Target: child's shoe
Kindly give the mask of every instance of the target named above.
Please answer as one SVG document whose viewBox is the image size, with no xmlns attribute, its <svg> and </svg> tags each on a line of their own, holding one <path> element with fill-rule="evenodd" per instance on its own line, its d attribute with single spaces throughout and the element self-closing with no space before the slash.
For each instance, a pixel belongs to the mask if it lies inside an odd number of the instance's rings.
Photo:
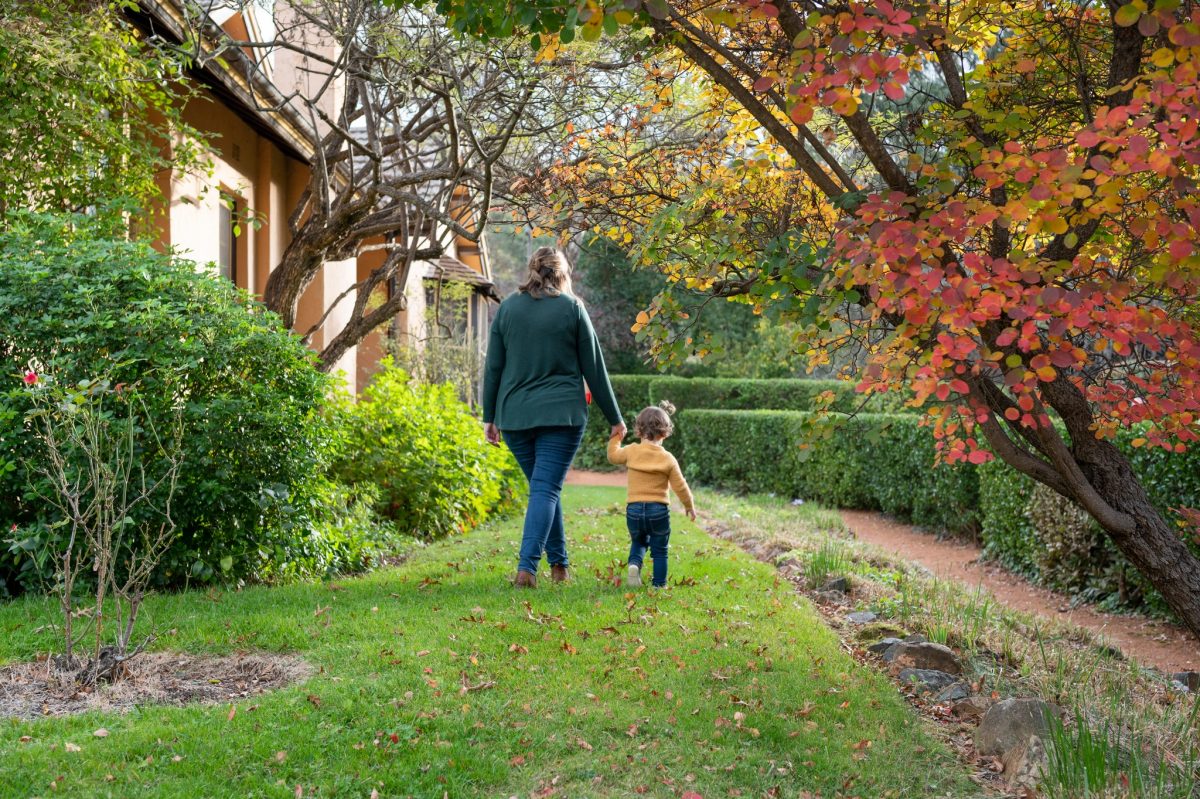
<svg viewBox="0 0 1200 799">
<path fill-rule="evenodd" d="M 636 588 L 643 586 L 640 570 L 641 567 L 635 564 L 629 564 L 627 571 L 627 586 Z"/>
</svg>

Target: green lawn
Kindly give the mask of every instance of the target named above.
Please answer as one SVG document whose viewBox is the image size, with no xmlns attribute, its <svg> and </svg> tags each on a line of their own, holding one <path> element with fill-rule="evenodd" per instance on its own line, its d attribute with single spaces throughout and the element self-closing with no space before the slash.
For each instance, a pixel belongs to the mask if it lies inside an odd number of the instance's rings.
<svg viewBox="0 0 1200 799">
<path fill-rule="evenodd" d="M 154 598 L 146 613 L 162 628 L 177 628 L 168 646 L 194 652 L 224 653 L 249 648 L 300 653 L 320 671 L 304 684 L 242 702 L 231 720 L 228 705 L 187 708 L 146 707 L 130 714 L 0 723 L 0 797 L 369 797 L 527 797 L 724 796 L 925 797 L 976 795 L 966 771 L 909 710 L 883 675 L 854 664 L 813 611 L 771 568 L 702 533 L 677 514 L 671 574 L 685 582 L 658 593 L 614 587 L 606 576 L 624 560 L 626 541 L 619 488 L 571 488 L 567 492 L 569 534 L 576 578 L 572 584 L 519 592 L 509 586 L 521 525 L 514 519 L 421 550 L 406 564 L 358 579 L 221 593 L 194 592 Z M 40 628 L 51 612 L 46 602 L 28 600 L 0 606 L 0 662 L 28 658 L 53 643 Z M 91 736 L 99 726 L 111 731 L 106 739 Z M 491 688 L 462 693 L 464 683 Z"/>
</svg>

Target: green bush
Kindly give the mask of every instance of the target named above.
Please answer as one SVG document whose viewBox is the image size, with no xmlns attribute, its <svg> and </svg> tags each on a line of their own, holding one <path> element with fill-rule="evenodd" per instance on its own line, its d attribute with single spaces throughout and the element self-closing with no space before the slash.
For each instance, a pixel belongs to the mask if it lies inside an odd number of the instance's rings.
<svg viewBox="0 0 1200 799">
<path fill-rule="evenodd" d="M 589 416 L 582 442 L 574 461 L 575 468 L 599 471 L 611 471 L 615 468 L 607 460 L 606 449 L 611 426 L 600 409 L 593 404 L 589 410 Z M 658 378 L 652 375 L 625 375 L 615 374 L 610 377 L 616 399 L 628 426 L 632 429 L 635 417 L 648 403 L 650 382 Z"/>
<path fill-rule="evenodd" d="M 494 514 L 512 508 L 524 491 L 524 478 L 507 447 L 490 447 L 483 438 L 480 422 L 458 398 L 451 383 L 432 385 L 418 383 L 386 359 L 357 402 L 344 397 L 333 414 L 341 431 L 332 472 L 342 483 L 358 486 L 372 486 L 376 493 L 375 510 L 403 533 L 428 540 L 467 530 Z"/>
<path fill-rule="evenodd" d="M 1096 575 L 1104 574 L 1111 565 L 1116 550 L 1109 546 L 1102 530 L 1086 511 L 1042 484 L 1036 484 L 1025 502 L 1025 515 L 1031 525 L 1037 540 L 1037 570 L 1045 584 L 1055 589 L 1081 594 L 1090 589 Z"/>
<path fill-rule="evenodd" d="M 1043 584 L 1113 608 L 1129 607 L 1142 608 L 1165 614 L 1167 605 L 1142 575 L 1129 564 L 1103 532 L 1075 505 L 1000 462 L 993 461 L 979 468 L 982 536 L 986 556 Z M 1183 455 L 1158 448 L 1134 447 L 1130 444 L 1139 431 L 1122 431 L 1115 442 L 1126 453 L 1155 506 L 1170 521 L 1180 519 L 1174 509 L 1200 506 L 1200 453 L 1194 448 Z"/>
<path fill-rule="evenodd" d="M 825 392 L 832 394 L 831 409 L 840 413 L 862 412 L 885 413 L 905 412 L 904 403 L 908 395 L 902 392 L 892 392 L 867 397 L 856 392 L 853 383 L 838 380 L 692 378 L 664 377 L 653 378 L 649 387 L 649 403 L 653 404 L 667 399 L 680 410 L 701 409 L 744 410 L 780 410 L 813 411 Z"/>
<path fill-rule="evenodd" d="M 182 407 L 184 460 L 174 510 L 181 537 L 164 560 L 158 582 L 225 581 L 281 570 L 307 572 L 320 542 L 321 479 L 326 467 L 325 440 L 328 434 L 318 415 L 331 380 L 315 368 L 313 355 L 274 316 L 226 281 L 141 243 L 103 238 L 84 217 L 17 215 L 0 235 L 0 375 L 16 388 L 0 395 L 0 464 L 15 464 L 0 474 L 0 526 L 17 528 L 0 557 L 0 577 L 9 592 L 30 588 L 49 577 L 45 568 L 30 567 L 30 553 L 41 549 L 52 532 L 46 510 L 33 501 L 29 483 L 37 478 L 41 453 L 26 421 L 30 398 L 19 389 L 21 375 L 29 369 L 65 384 L 101 377 L 118 384 L 137 385 L 153 419 L 162 419 L 177 406 Z"/>
<path fill-rule="evenodd" d="M 986 559 L 997 561 L 1008 569 L 1033 578 L 1038 576 L 1037 538 L 1031 522 L 1025 513 L 1026 504 L 1034 489 L 1035 481 L 998 460 L 993 460 L 978 467 L 979 483 L 979 506 L 981 521 L 981 538 Z"/>
<path fill-rule="evenodd" d="M 817 501 L 845 508 L 878 509 L 933 529 L 967 533 L 975 531 L 978 488 L 972 467 L 935 466 L 934 446 L 929 431 L 919 427 L 917 416 L 909 414 L 860 414 L 833 425 L 821 423 L 814 415 L 805 412 L 688 410 L 679 412 L 678 427 L 688 454 L 684 468 L 689 478 L 712 486 L 746 492 L 765 492 Z"/>
<path fill-rule="evenodd" d="M 853 384 L 835 380 L 697 378 L 650 375 L 612 375 L 611 379 L 618 402 L 631 429 L 635 415 L 647 406 L 668 400 L 680 411 L 706 409 L 729 410 L 780 410 L 811 411 L 819 401 L 818 397 L 825 392 L 833 393 L 832 409 L 840 413 L 850 413 L 862 408 L 868 411 L 899 413 L 907 410 L 904 405 L 907 394 L 896 392 L 866 398 L 855 392 Z M 576 468 L 609 471 L 614 468 L 607 461 L 605 450 L 610 426 L 598 410 L 593 408 L 575 464 Z M 686 438 L 676 437 L 669 446 L 681 463 L 685 461 Z"/>
</svg>

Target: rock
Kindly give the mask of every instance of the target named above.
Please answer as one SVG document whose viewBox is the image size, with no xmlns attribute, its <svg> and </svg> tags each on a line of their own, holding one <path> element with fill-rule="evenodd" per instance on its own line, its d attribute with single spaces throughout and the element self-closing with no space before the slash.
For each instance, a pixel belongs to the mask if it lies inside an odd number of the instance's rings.
<svg viewBox="0 0 1200 799">
<path fill-rule="evenodd" d="M 846 618 L 853 624 L 867 624 L 876 620 L 878 615 L 873 612 L 869 611 L 859 611 L 848 614 Z"/>
<path fill-rule="evenodd" d="M 815 591 L 813 596 L 823 604 L 828 604 L 839 605 L 848 603 L 848 599 L 845 594 L 838 592 Z"/>
<path fill-rule="evenodd" d="M 821 586 L 819 590 L 845 593 L 849 593 L 850 589 L 850 583 L 846 577 L 836 577 L 827 581 Z"/>
<path fill-rule="evenodd" d="M 920 634 L 913 634 L 904 638 L 904 643 L 925 643 L 928 639 L 924 636 Z"/>
<path fill-rule="evenodd" d="M 803 571 L 803 564 L 798 560 L 794 558 L 789 558 L 778 564 L 777 568 L 787 576 L 799 574 Z"/>
<path fill-rule="evenodd" d="M 893 669 L 930 669 L 958 675 L 962 673 L 961 662 L 955 653 L 944 645 L 928 642 L 911 643 L 903 642 L 897 645 L 892 659 Z"/>
<path fill-rule="evenodd" d="M 1028 742 L 1030 736 L 1046 736 L 1048 729 L 1046 717 L 1048 713 L 1060 714 L 1061 710 L 1056 706 L 1038 699 L 1020 698 L 1010 698 L 997 703 L 987 710 L 975 734 L 976 750 L 983 755 L 1001 755 Z"/>
<path fill-rule="evenodd" d="M 1025 742 L 1007 751 L 1002 758 L 1004 769 L 1003 774 L 1005 782 L 1010 786 L 1035 790 L 1042 781 L 1045 773 L 1049 766 L 1049 758 L 1043 739 L 1037 735 L 1030 735 Z"/>
<path fill-rule="evenodd" d="M 956 682 L 956 676 L 943 672 L 930 669 L 917 669 L 909 668 L 899 671 L 898 678 L 901 684 L 911 684 L 916 687 L 919 693 L 934 693 L 946 688 Z"/>
<path fill-rule="evenodd" d="M 1172 681 L 1182 684 L 1188 690 L 1192 692 L 1196 692 L 1200 691 L 1200 672 L 1191 671 L 1176 673 L 1172 675 Z"/>
<path fill-rule="evenodd" d="M 952 714 L 957 718 L 968 721 L 977 719 L 982 717 L 987 710 L 990 704 L 988 699 L 980 695 L 971 695 L 955 703 L 951 709 Z"/>
<path fill-rule="evenodd" d="M 868 651 L 882 656 L 895 645 L 901 643 L 900 639 L 892 637 L 888 637 L 870 645 L 867 648 Z"/>
<path fill-rule="evenodd" d="M 936 702 L 942 703 L 947 702 L 953 702 L 967 698 L 969 694 L 968 686 L 961 682 L 956 682 L 939 691 L 934 698 Z"/>
<path fill-rule="evenodd" d="M 903 628 L 889 622 L 877 621 L 864 626 L 855 633 L 856 640 L 866 643 L 872 643 L 881 639 L 890 638 L 903 639 L 908 633 Z"/>
</svg>

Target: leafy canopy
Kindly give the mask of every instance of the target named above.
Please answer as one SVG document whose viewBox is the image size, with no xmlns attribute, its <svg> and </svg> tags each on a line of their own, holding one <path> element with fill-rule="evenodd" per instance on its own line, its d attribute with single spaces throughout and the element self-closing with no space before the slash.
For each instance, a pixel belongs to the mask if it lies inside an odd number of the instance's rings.
<svg viewBox="0 0 1200 799">
<path fill-rule="evenodd" d="M 702 87 L 689 98 L 710 132 L 692 148 L 655 159 L 664 140 L 647 136 L 664 113 L 663 95 L 622 130 L 589 134 L 553 168 L 545 191 L 574 213 L 608 198 L 636 197 L 603 229 L 661 265 L 670 278 L 698 289 L 781 306 L 809 327 L 812 344 L 825 353 L 847 343 L 867 351 L 863 391 L 886 390 L 907 382 L 929 410 L 950 459 L 986 460 L 979 425 L 992 443 L 1007 441 L 1046 452 L 1051 409 L 1069 416 L 1070 434 L 1111 435 L 1116 428 L 1145 422 L 1149 430 L 1138 442 L 1180 449 L 1200 436 L 1200 331 L 1195 310 L 1200 284 L 1197 106 L 1200 84 L 1200 14 L 1190 2 L 1048 4 L 1040 1 L 931 3 L 745 2 L 720 6 L 683 2 L 669 5 L 517 3 L 512 19 L 536 33 L 627 24 L 649 31 L 672 50 L 656 55 L 658 89 L 673 103 L 682 84 Z M 491 3 L 441 3 L 463 31 L 505 36 L 512 22 L 496 25 Z M 681 309 L 665 301 L 638 319 L 637 326 Z"/>
</svg>

